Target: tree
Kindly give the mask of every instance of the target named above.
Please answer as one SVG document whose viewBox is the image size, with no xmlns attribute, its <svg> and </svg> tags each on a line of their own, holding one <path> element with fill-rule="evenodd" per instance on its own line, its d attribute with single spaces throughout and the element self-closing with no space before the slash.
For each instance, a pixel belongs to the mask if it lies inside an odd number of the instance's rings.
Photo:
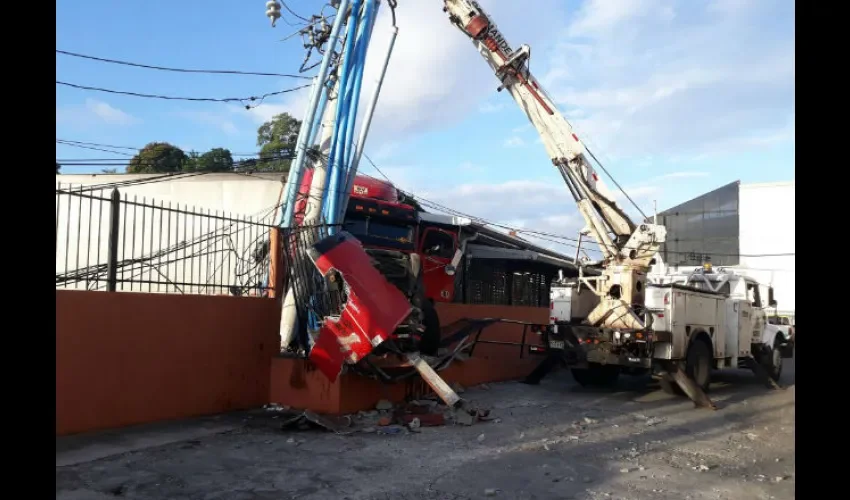
<svg viewBox="0 0 850 500">
<path fill-rule="evenodd" d="M 219 148 L 214 148 L 209 151 L 201 155 L 197 160 L 197 170 L 207 172 L 216 172 L 229 171 L 233 170 L 234 162 L 232 155 L 229 149 Z"/>
<path fill-rule="evenodd" d="M 57 174 L 60 173 L 61 166 L 57 161 L 56 163 L 56 172 Z"/>
<path fill-rule="evenodd" d="M 108 169 L 103 169 L 100 171 L 104 174 L 115 174 L 117 173 L 117 169 L 113 168 L 106 168 Z"/>
<path fill-rule="evenodd" d="M 288 171 L 295 154 L 297 138 L 300 130 L 301 122 L 287 113 L 282 113 L 275 116 L 269 121 L 265 123 L 258 128 L 257 144 L 260 148 L 260 159 L 258 167 L 263 170 Z"/>
<path fill-rule="evenodd" d="M 183 169 L 187 162 L 188 157 L 181 149 L 166 142 L 153 142 L 148 144 L 137 153 L 130 161 L 126 169 L 127 173 L 146 173 L 177 172 Z"/>
</svg>

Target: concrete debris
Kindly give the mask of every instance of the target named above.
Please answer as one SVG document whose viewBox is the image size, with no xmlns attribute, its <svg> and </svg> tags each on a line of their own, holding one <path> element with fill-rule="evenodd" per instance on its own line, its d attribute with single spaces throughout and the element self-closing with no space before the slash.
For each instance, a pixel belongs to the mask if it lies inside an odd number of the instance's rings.
<svg viewBox="0 0 850 500">
<path fill-rule="evenodd" d="M 484 490 L 484 495 L 488 497 L 493 497 L 497 495 L 498 494 L 498 490 L 493 488 L 489 488 Z"/>
<path fill-rule="evenodd" d="M 345 416 L 339 417 L 319 415 L 311 411 L 307 410 L 299 413 L 290 413 L 287 419 L 280 424 L 280 429 L 296 428 L 300 430 L 308 430 L 314 427 L 320 427 L 338 434 L 349 434 L 354 431 L 351 428 L 352 424 L 352 420 L 350 416 Z"/>
<path fill-rule="evenodd" d="M 386 400 L 380 400 L 376 405 L 376 409 L 380 411 L 387 411 L 393 409 L 394 405 L 390 401 Z"/>
<path fill-rule="evenodd" d="M 400 419 L 402 423 L 409 425 L 416 419 L 419 423 L 419 427 L 433 427 L 442 426 L 446 424 L 445 416 L 441 413 L 429 413 L 416 415 L 410 414 L 402 415 Z"/>
<path fill-rule="evenodd" d="M 415 417 L 408 423 L 408 427 L 411 431 L 418 432 L 421 426 L 421 422 L 419 418 Z"/>
<path fill-rule="evenodd" d="M 710 467 L 703 464 L 700 465 L 692 467 L 693 470 L 701 472 L 705 472 L 710 470 Z"/>
<path fill-rule="evenodd" d="M 480 443 L 484 441 L 485 440 L 485 436 L 482 432 L 477 438 L 477 441 Z"/>
<path fill-rule="evenodd" d="M 784 476 L 776 476 L 774 479 L 775 482 L 781 482 L 785 479 Z"/>
<path fill-rule="evenodd" d="M 632 470 L 629 468 L 621 468 L 620 471 L 622 473 L 628 473 Z"/>
<path fill-rule="evenodd" d="M 596 424 L 598 421 L 595 419 L 588 417 L 584 417 L 584 419 L 583 419 L 586 424 L 591 425 Z"/>
<path fill-rule="evenodd" d="M 269 403 L 271 404 L 267 404 L 263 407 L 266 411 L 275 412 L 284 412 L 289 411 L 292 409 L 288 406 L 283 406 L 277 403 Z"/>
<path fill-rule="evenodd" d="M 645 423 L 646 426 L 654 426 L 665 422 L 666 420 L 665 418 L 653 417 L 646 420 Z"/>
<path fill-rule="evenodd" d="M 405 429 L 403 427 L 396 425 L 389 425 L 391 426 L 380 427 L 376 429 L 377 433 L 381 434 L 390 435 L 394 435 L 404 433 Z"/>
</svg>

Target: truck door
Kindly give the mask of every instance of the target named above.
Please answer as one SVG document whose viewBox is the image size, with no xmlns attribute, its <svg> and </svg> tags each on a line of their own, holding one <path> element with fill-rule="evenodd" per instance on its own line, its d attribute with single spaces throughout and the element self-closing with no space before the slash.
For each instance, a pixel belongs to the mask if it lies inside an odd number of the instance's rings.
<svg viewBox="0 0 850 500">
<path fill-rule="evenodd" d="M 423 278 L 426 296 L 436 302 L 451 302 L 454 297 L 455 286 L 454 282 L 455 276 L 446 272 L 447 266 L 449 266 L 457 249 L 457 236 L 451 232 L 432 227 L 425 230 L 422 236 L 419 252 L 421 256 Z"/>
<path fill-rule="evenodd" d="M 750 353 L 754 328 L 753 308 L 751 302 L 742 300 L 738 302 L 738 324 L 739 328 L 738 341 L 738 350 L 739 356 L 748 356 Z"/>
</svg>

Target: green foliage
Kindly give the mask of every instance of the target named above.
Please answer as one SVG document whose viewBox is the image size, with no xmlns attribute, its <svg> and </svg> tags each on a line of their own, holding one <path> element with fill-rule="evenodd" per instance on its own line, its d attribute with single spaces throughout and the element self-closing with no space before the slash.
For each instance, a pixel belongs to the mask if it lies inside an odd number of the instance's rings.
<svg viewBox="0 0 850 500">
<path fill-rule="evenodd" d="M 287 113 L 281 113 L 259 127 L 257 135 L 257 145 L 260 149 L 260 157 L 257 167 L 262 170 L 281 171 L 288 171 L 295 154 L 297 137 L 300 130 L 301 122 Z"/>
<path fill-rule="evenodd" d="M 115 174 L 117 173 L 117 169 L 113 168 L 106 168 L 108 169 L 103 169 L 102 168 L 101 173 L 106 174 Z"/>
<path fill-rule="evenodd" d="M 166 142 L 153 142 L 148 144 L 137 153 L 130 161 L 126 169 L 126 173 L 159 173 L 176 172 L 181 171 L 188 161 L 188 157 L 181 149 Z"/>
<path fill-rule="evenodd" d="M 231 153 L 229 149 L 221 148 L 214 148 L 207 152 L 202 154 L 193 151 L 188 154 L 183 170 L 187 172 L 219 172 L 232 171 L 234 167 L 234 161 Z"/>
</svg>

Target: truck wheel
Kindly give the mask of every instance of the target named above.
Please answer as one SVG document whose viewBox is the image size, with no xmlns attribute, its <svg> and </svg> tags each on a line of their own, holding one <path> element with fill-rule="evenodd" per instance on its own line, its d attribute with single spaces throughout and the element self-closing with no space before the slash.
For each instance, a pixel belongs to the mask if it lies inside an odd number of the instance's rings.
<svg viewBox="0 0 850 500">
<path fill-rule="evenodd" d="M 428 356 L 436 356 L 438 353 L 441 332 L 439 316 L 432 302 L 426 298 L 422 302 L 423 323 L 425 330 L 422 335 L 419 348 L 421 354 Z"/>
<path fill-rule="evenodd" d="M 762 356 L 760 357 L 759 361 L 773 380 L 778 382 L 781 375 L 783 364 L 782 354 L 779 339 L 775 340 L 775 341 L 772 349 L 765 349 Z"/>
<path fill-rule="evenodd" d="M 688 350 L 686 360 L 686 373 L 703 391 L 707 391 L 710 385 L 712 356 L 711 349 L 707 342 L 698 339 L 692 343 Z"/>
<path fill-rule="evenodd" d="M 659 384 L 663 392 L 667 394 L 673 395 L 680 396 L 684 394 L 683 392 L 676 382 L 663 377 L 659 379 Z"/>
<path fill-rule="evenodd" d="M 590 363 L 588 369 L 581 369 L 575 368 L 571 369 L 574 379 L 582 386 L 609 386 L 614 385 L 619 377 L 620 371 L 619 366 L 613 365 L 602 365 L 594 363 Z"/>
</svg>

